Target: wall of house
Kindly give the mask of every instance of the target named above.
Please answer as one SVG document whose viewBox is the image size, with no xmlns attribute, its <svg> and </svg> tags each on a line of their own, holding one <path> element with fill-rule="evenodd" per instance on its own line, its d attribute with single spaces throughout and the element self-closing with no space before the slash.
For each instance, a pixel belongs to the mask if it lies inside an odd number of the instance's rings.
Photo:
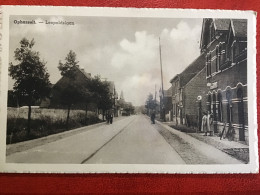
<svg viewBox="0 0 260 195">
<path fill-rule="evenodd" d="M 230 121 L 234 129 L 234 141 L 244 141 L 248 144 L 248 121 L 247 98 L 247 59 L 246 50 L 244 50 L 237 56 L 236 56 L 235 60 L 223 69 L 209 77 L 208 76 L 207 82 L 211 83 L 215 83 L 215 89 L 208 89 L 208 108 L 213 114 L 213 118 L 214 122 L 212 127 L 216 133 L 222 132 L 222 131 L 226 123 L 226 129 L 228 129 Z"/>
<path fill-rule="evenodd" d="M 206 67 L 204 67 L 190 82 L 185 85 L 183 94 L 184 96 L 184 106 L 183 113 L 187 120 L 190 120 L 191 125 L 194 126 L 198 126 L 199 116 L 199 110 L 200 104 L 198 100 L 197 99 L 198 96 L 202 96 L 201 105 L 201 110 L 202 112 L 206 110 L 206 95 L 208 90 L 206 86 Z M 189 123 L 190 122 L 186 121 L 187 124 L 187 122 Z"/>
</svg>

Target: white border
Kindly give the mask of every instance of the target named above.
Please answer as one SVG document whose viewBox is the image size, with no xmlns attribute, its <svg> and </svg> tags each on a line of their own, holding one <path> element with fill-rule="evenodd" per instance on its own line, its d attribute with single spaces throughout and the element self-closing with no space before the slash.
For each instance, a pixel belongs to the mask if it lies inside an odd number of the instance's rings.
<svg viewBox="0 0 260 195">
<path fill-rule="evenodd" d="M 1 54 L 2 62 L 0 65 L 1 70 L 0 81 L 0 168 L 0 172 L 37 173 L 258 173 L 259 169 L 258 158 L 257 121 L 256 98 L 257 93 L 256 86 L 256 13 L 252 11 L 216 10 L 166 9 L 151 9 L 123 8 L 105 8 L 83 7 L 61 7 L 39 6 L 2 6 L 3 18 L 3 27 L 1 44 L 3 49 Z M 171 18 L 243 18 L 248 20 L 248 67 L 247 71 L 248 85 L 248 100 L 249 138 L 250 163 L 238 165 L 199 165 L 164 165 L 142 164 L 91 164 L 87 165 L 75 164 L 31 164 L 5 163 L 6 145 L 6 126 L 7 110 L 8 72 L 9 32 L 9 15 L 47 15 L 82 16 L 124 17 Z"/>
</svg>

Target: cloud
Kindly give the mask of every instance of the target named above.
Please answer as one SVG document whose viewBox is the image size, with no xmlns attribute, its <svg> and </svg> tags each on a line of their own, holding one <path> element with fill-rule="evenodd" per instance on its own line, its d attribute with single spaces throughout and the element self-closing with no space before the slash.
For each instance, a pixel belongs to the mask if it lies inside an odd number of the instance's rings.
<svg viewBox="0 0 260 195">
<path fill-rule="evenodd" d="M 149 92 L 154 93 L 155 85 L 157 86 L 157 90 L 159 90 L 161 83 L 160 66 L 159 43 L 158 37 L 153 34 L 150 34 L 145 31 L 136 32 L 134 36 L 134 42 L 123 38 L 119 43 L 119 48 L 113 55 L 111 62 L 111 67 L 117 75 L 116 79 L 121 82 L 117 82 L 119 89 L 124 91 L 125 97 L 127 101 L 131 101 L 136 105 L 140 105 L 144 103 Z M 161 46 L 162 61 L 164 81 L 164 89 L 168 89 L 170 86 L 169 80 L 177 74 L 184 70 L 195 58 L 199 56 L 199 41 L 201 28 L 199 25 L 192 28 L 185 22 L 180 21 L 175 28 L 170 29 L 163 29 L 160 34 Z"/>
<path fill-rule="evenodd" d="M 111 61 L 112 66 L 116 68 L 121 68 L 126 67 L 131 69 L 132 67 L 137 68 L 141 68 L 141 70 L 143 66 L 149 66 L 152 60 L 154 60 L 156 53 L 156 47 L 158 47 L 154 35 L 148 35 L 146 31 L 141 31 L 143 32 L 136 32 L 135 35 L 135 41 L 131 43 L 128 39 L 124 39 L 119 43 L 120 49 L 119 47 L 119 52 L 115 53 Z"/>
<path fill-rule="evenodd" d="M 148 21 L 147 25 L 138 24 L 132 25 L 125 25 L 121 31 L 115 28 L 105 28 L 108 26 L 118 26 L 117 20 L 108 24 L 109 19 L 103 23 L 95 19 L 91 23 L 89 20 L 66 17 L 56 17 L 42 16 L 36 19 L 38 21 L 53 21 L 62 20 L 75 21 L 75 25 L 16 25 L 10 21 L 10 61 L 13 61 L 13 52 L 19 45 L 19 41 L 24 37 L 30 39 L 34 38 L 36 42 L 34 50 L 40 52 L 41 58 L 47 61 L 47 68 L 50 75 L 50 81 L 55 84 L 60 77 L 60 73 L 57 68 L 59 60 L 64 60 L 69 50 L 75 51 L 80 64 L 85 70 L 93 75 L 99 74 L 102 77 L 115 82 L 119 94 L 123 90 L 126 101 L 130 101 L 135 105 L 140 105 L 144 103 L 149 93 L 154 93 L 155 87 L 159 90 L 161 83 L 159 46 L 159 35 L 161 42 L 161 51 L 164 81 L 164 89 L 168 89 L 170 86 L 169 80 L 179 73 L 199 55 L 199 43 L 201 24 L 196 25 L 178 19 L 179 23 L 175 22 L 170 25 L 163 24 L 151 26 Z M 11 20 L 20 19 L 22 16 L 12 16 Z M 33 17 L 25 16 L 22 18 L 30 20 Z M 162 26 L 168 26 L 163 30 Z"/>
</svg>

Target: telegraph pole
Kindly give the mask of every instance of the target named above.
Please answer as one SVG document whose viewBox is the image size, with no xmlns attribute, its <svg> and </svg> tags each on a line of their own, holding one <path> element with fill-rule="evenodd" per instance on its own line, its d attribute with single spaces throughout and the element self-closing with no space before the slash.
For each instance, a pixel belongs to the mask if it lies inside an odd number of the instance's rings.
<svg viewBox="0 0 260 195">
<path fill-rule="evenodd" d="M 155 86 L 155 103 L 156 101 L 156 94 L 157 96 L 156 91 L 156 83 Z"/>
<path fill-rule="evenodd" d="M 164 96 L 163 81 L 163 77 L 162 64 L 161 49 L 160 36 L 159 39 L 159 47 L 160 61 L 161 76 L 161 81 L 162 95 L 162 101 L 161 105 L 162 109 L 162 120 L 165 121 L 165 109 L 164 100 Z"/>
</svg>

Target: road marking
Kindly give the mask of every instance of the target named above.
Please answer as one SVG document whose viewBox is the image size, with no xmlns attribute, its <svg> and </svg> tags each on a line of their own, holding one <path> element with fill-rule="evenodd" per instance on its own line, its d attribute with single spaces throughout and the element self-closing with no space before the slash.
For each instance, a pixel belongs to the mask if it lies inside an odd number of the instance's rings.
<svg viewBox="0 0 260 195">
<path fill-rule="evenodd" d="M 126 129 L 136 118 L 135 116 L 134 119 L 133 119 L 123 128 L 110 139 L 99 148 L 95 151 L 88 157 L 81 162 L 81 164 L 83 164 L 89 160 L 90 159 L 104 147 L 110 142 L 118 135 Z"/>
</svg>

